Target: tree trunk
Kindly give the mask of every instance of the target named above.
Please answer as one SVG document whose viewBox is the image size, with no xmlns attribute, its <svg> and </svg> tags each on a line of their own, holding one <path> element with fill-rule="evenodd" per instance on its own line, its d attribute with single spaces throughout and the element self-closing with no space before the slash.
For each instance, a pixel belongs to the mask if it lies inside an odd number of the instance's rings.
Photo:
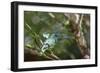
<svg viewBox="0 0 100 73">
<path fill-rule="evenodd" d="M 79 48 L 82 55 L 82 58 L 89 58 L 90 54 L 88 53 L 90 52 L 88 47 L 87 46 L 87 42 L 86 42 L 84 34 L 82 30 L 82 24 L 84 16 L 83 14 L 65 14 L 65 16 L 67 16 L 70 22 L 70 26 L 72 27 L 70 27 L 73 34 L 74 34 L 76 42 Z"/>
</svg>

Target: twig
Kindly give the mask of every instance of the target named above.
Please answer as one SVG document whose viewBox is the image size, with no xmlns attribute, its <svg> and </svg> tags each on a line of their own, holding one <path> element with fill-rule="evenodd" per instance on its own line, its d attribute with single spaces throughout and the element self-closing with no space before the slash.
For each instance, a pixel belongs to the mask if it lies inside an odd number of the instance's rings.
<svg viewBox="0 0 100 73">
<path fill-rule="evenodd" d="M 60 60 L 60 58 L 52 52 L 51 55 L 53 57 L 57 60 Z"/>
</svg>

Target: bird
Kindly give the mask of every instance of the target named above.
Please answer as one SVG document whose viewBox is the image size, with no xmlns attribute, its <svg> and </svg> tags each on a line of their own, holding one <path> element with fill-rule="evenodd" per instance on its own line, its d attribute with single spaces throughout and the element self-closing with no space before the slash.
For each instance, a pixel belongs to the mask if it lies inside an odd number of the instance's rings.
<svg viewBox="0 0 100 73">
<path fill-rule="evenodd" d="M 43 42 L 43 46 L 41 48 L 41 54 L 43 54 L 46 50 L 54 48 L 54 47 L 58 41 L 62 40 L 63 39 L 68 39 L 72 37 L 68 36 L 67 35 L 60 32 L 56 32 L 50 33 L 52 34 L 45 32 L 47 33 L 43 33 L 43 37 L 47 39 Z"/>
</svg>

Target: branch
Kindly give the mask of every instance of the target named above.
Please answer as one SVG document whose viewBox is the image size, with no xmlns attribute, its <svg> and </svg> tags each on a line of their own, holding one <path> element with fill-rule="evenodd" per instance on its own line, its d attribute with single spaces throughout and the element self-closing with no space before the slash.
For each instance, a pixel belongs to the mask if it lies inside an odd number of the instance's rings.
<svg viewBox="0 0 100 73">
<path fill-rule="evenodd" d="M 51 51 L 51 54 L 50 55 L 57 60 L 60 60 L 60 58 Z"/>
<path fill-rule="evenodd" d="M 87 55 L 88 50 L 87 43 L 85 39 L 84 35 L 82 31 L 82 24 L 83 18 L 83 14 L 81 14 L 79 19 L 78 26 L 78 30 L 79 28 L 77 35 L 76 33 L 76 38 L 78 35 L 78 38 L 76 39 L 77 43 L 80 48 L 81 53 L 83 56 L 83 57 Z"/>
<path fill-rule="evenodd" d="M 72 31 L 73 35 L 74 33 L 75 39 L 80 50 L 81 54 L 83 57 L 83 59 L 85 55 L 86 56 L 89 52 L 89 48 L 87 47 L 87 43 L 83 34 L 82 28 L 83 16 L 85 15 L 81 14 L 65 14 L 66 18 L 67 16 L 70 22 L 71 33 Z"/>
<path fill-rule="evenodd" d="M 53 60 L 55 59 L 51 57 L 46 55 L 47 54 L 44 54 L 41 56 L 39 52 L 36 50 L 34 50 L 30 48 L 25 48 L 25 54 L 26 52 L 31 54 L 34 55 L 42 57 L 43 56 L 44 57 L 47 59 Z"/>
</svg>

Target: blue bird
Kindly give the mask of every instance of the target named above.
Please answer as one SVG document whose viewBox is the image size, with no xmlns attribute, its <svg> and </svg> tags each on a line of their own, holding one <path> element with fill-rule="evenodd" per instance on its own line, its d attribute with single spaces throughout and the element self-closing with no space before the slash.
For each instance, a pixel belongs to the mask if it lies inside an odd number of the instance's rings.
<svg viewBox="0 0 100 73">
<path fill-rule="evenodd" d="M 42 54 L 47 50 L 53 48 L 58 41 L 62 39 L 68 39 L 72 37 L 70 37 L 65 34 L 63 34 L 59 32 L 55 32 L 51 34 L 47 33 L 43 33 L 43 37 L 47 39 L 43 42 L 43 45 L 41 49 L 41 54 Z"/>
</svg>

